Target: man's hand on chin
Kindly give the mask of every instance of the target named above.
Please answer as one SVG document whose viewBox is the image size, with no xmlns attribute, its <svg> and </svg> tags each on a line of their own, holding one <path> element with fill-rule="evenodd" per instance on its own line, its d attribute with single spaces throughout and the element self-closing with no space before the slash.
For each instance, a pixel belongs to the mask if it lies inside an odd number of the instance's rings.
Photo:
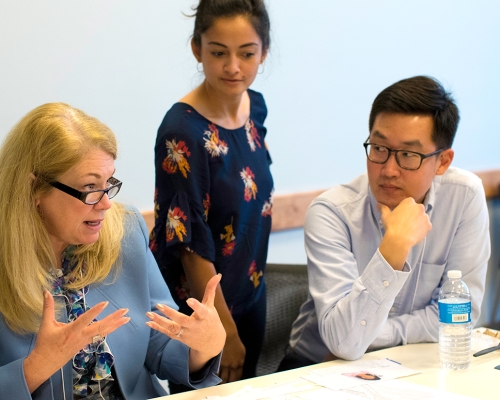
<svg viewBox="0 0 500 400">
<path fill-rule="evenodd" d="M 431 223 L 428 216 L 425 212 L 425 207 L 421 204 L 417 204 L 413 198 L 409 197 L 401 201 L 392 211 L 385 205 L 378 202 L 377 207 L 380 211 L 385 233 L 380 245 L 379 250 L 382 255 L 389 264 L 396 270 L 402 270 L 410 249 L 424 239 L 432 227 Z"/>
</svg>

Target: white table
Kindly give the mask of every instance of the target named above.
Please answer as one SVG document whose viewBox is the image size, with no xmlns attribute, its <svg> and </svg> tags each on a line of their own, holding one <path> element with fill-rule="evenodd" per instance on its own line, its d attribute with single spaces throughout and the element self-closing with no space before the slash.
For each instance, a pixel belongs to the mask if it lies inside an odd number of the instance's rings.
<svg viewBox="0 0 500 400">
<path fill-rule="evenodd" d="M 478 357 L 472 357 L 471 365 L 467 370 L 459 371 L 442 370 L 439 366 L 438 343 L 423 343 L 391 348 L 365 354 L 360 360 L 373 360 L 387 358 L 394 360 L 409 368 L 421 371 L 420 374 L 399 378 L 405 381 L 480 399 L 500 399 L 500 371 L 493 368 L 500 364 L 500 350 Z M 277 383 L 283 383 L 292 381 L 301 377 L 309 370 L 347 363 L 349 361 L 337 360 L 311 366 L 236 382 L 159 398 L 165 400 L 200 400 L 209 395 L 229 395 L 246 386 L 261 387 L 270 386 Z"/>
</svg>

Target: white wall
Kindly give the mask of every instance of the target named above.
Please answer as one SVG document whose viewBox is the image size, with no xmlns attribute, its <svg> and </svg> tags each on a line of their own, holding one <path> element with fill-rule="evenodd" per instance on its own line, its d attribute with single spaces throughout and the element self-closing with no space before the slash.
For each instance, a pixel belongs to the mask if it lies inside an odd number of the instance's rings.
<svg viewBox="0 0 500 400">
<path fill-rule="evenodd" d="M 418 74 L 434 75 L 454 92 L 461 111 L 462 119 L 455 144 L 455 165 L 474 170 L 499 168 L 500 137 L 498 127 L 500 80 L 500 2 L 483 0 L 469 1 L 441 0 L 399 1 L 267 0 L 273 30 L 271 53 L 263 74 L 258 76 L 254 88 L 264 93 L 269 109 L 267 141 L 274 161 L 272 169 L 277 193 L 325 188 L 350 180 L 365 169 L 365 158 L 361 144 L 367 135 L 367 121 L 371 103 L 378 92 L 397 80 Z M 151 209 L 154 183 L 153 148 L 157 128 L 166 110 L 202 80 L 188 46 L 194 20 L 184 16 L 196 2 L 192 0 L 94 0 L 78 1 L 56 0 L 0 0 L 0 140 L 29 109 L 50 101 L 65 101 L 108 123 L 118 137 L 121 151 L 116 176 L 125 182 L 119 199 L 136 205 L 142 210 Z M 269 261 L 304 262 L 299 231 L 272 235 Z"/>
</svg>

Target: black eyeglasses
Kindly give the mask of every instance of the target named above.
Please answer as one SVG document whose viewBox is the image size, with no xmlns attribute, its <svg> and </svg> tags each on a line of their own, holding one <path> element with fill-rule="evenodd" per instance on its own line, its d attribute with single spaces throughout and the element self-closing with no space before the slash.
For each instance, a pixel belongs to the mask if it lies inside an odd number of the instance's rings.
<svg viewBox="0 0 500 400">
<path fill-rule="evenodd" d="M 402 169 L 411 170 L 418 170 L 422 164 L 423 160 L 432 156 L 436 155 L 445 150 L 446 149 L 440 149 L 431 153 L 425 154 L 404 150 L 394 150 L 384 146 L 372 143 L 365 142 L 363 144 L 368 159 L 372 162 L 379 164 L 383 164 L 387 162 L 391 153 L 395 153 L 396 162 Z"/>
<path fill-rule="evenodd" d="M 82 192 L 56 181 L 54 182 L 49 182 L 50 185 L 60 190 L 69 195 L 78 199 L 84 203 L 88 205 L 93 205 L 98 203 L 106 193 L 109 199 L 113 198 L 117 195 L 121 188 L 122 182 L 113 177 L 108 179 L 107 183 L 111 185 L 107 189 L 99 190 L 93 190 L 85 192 Z"/>
</svg>

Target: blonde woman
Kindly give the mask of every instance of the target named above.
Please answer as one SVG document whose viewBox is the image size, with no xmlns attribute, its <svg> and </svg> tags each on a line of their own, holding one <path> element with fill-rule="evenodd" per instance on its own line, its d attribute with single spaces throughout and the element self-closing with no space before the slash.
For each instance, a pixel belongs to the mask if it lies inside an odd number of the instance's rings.
<svg viewBox="0 0 500 400">
<path fill-rule="evenodd" d="M 189 317 L 178 312 L 148 247 L 146 227 L 137 212 L 110 201 L 119 191 L 122 183 L 114 177 L 117 148 L 115 137 L 108 127 L 81 111 L 61 103 L 50 103 L 32 110 L 11 130 L 0 151 L 0 305 L 0 399 L 35 399 L 119 399 L 155 397 L 166 394 L 153 375 L 196 388 L 216 384 L 221 380 L 216 376 L 225 339 L 225 332 L 213 304 L 216 288 L 221 276 L 214 277 L 207 285 L 203 301 L 189 300 L 194 313 Z"/>
</svg>

